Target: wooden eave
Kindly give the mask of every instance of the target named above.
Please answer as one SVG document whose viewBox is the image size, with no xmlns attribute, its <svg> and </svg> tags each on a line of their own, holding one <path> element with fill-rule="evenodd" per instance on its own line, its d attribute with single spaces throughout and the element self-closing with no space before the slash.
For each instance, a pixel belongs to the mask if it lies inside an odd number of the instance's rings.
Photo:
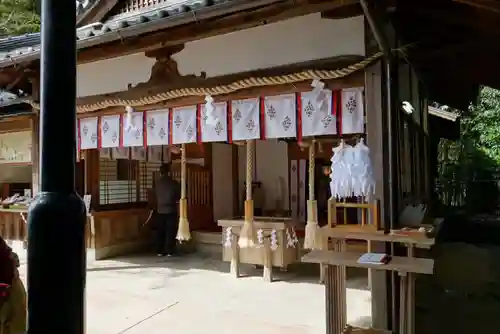
<svg viewBox="0 0 500 334">
<path fill-rule="evenodd" d="M 98 45 L 82 50 L 78 53 L 78 64 L 86 63 L 123 56 L 135 53 L 148 51 L 168 46 L 176 45 L 219 35 L 226 34 L 242 30 L 277 22 L 299 16 L 326 11 L 333 13 L 335 10 L 359 2 L 355 0 L 344 0 L 340 1 L 322 0 L 287 0 L 255 9 L 236 12 L 222 16 L 198 21 L 188 24 L 173 27 L 112 42 Z"/>
<path fill-rule="evenodd" d="M 342 56 L 290 65 L 261 70 L 251 71 L 205 79 L 199 78 L 190 78 L 181 77 L 177 80 L 162 84 L 156 84 L 142 83 L 126 91 L 78 98 L 77 105 L 84 105 L 101 103 L 107 100 L 124 99 L 138 99 L 175 89 L 186 88 L 197 88 L 212 87 L 229 84 L 239 80 L 255 77 L 260 77 L 284 75 L 311 69 L 333 70 L 346 67 L 362 60 L 362 56 Z M 310 80 L 298 84 L 267 86 L 241 90 L 231 94 L 214 96 L 214 101 L 225 101 L 235 99 L 241 99 L 266 95 L 275 95 L 296 92 L 307 91 L 311 90 Z M 346 77 L 333 80 L 326 80 L 327 87 L 333 90 L 364 86 L 364 72 L 360 71 Z M 204 96 L 193 96 L 170 100 L 157 104 L 145 104 L 143 108 L 137 106 L 137 110 L 191 105 L 204 102 Z M 124 112 L 124 108 L 112 107 L 104 110 L 103 113 L 109 113 Z"/>
<path fill-rule="evenodd" d="M 500 37 L 500 13 L 471 6 L 451 0 L 422 0 L 417 3 L 412 1 L 399 1 L 396 10 L 391 16 L 391 21 L 397 32 L 402 46 L 407 47 L 402 57 L 406 58 L 419 73 L 426 85 L 430 98 L 459 109 L 466 110 L 469 104 L 476 100 L 479 85 L 485 85 L 500 89 L 500 78 L 497 74 L 500 70 L 500 65 L 497 61 L 500 57 L 500 47 L 493 42 Z"/>
</svg>

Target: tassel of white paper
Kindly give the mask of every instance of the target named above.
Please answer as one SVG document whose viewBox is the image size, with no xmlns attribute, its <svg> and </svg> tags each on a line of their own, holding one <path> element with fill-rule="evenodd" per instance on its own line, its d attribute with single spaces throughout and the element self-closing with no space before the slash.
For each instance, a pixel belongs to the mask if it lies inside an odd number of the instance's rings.
<svg viewBox="0 0 500 334">
<path fill-rule="evenodd" d="M 295 231 L 292 227 L 291 229 L 286 229 L 287 248 L 296 248 L 297 242 L 298 244 L 298 239 L 296 235 Z"/>
<path fill-rule="evenodd" d="M 134 109 L 130 106 L 126 106 L 126 118 L 125 127 L 125 131 L 129 131 L 137 129 L 133 122 L 133 115 Z"/>
<path fill-rule="evenodd" d="M 264 233 L 262 229 L 259 229 L 257 232 L 257 239 L 258 243 L 262 245 L 264 242 Z"/>
<path fill-rule="evenodd" d="M 277 232 L 274 228 L 271 233 L 271 241 L 270 246 L 271 250 L 275 251 L 278 247 L 278 243 Z"/>
<path fill-rule="evenodd" d="M 214 116 L 215 109 L 214 100 L 212 96 L 208 95 L 205 98 L 205 106 L 206 124 L 214 126 L 217 124 L 217 119 L 215 115 Z"/>
<path fill-rule="evenodd" d="M 339 199 L 349 197 L 353 195 L 352 180 L 353 150 L 352 146 L 346 145 L 342 139 L 340 145 L 332 149 L 333 155 L 331 159 L 331 172 L 330 176 L 331 180 L 330 184 L 331 196 Z"/>
<path fill-rule="evenodd" d="M 313 88 L 313 92 L 316 98 L 316 106 L 315 111 L 324 111 L 325 106 L 327 106 L 326 99 L 327 97 L 324 90 L 325 84 L 325 83 L 317 79 L 314 79 L 311 85 Z"/>
<path fill-rule="evenodd" d="M 370 151 L 368 147 L 364 144 L 364 140 L 360 139 L 359 143 L 354 146 L 353 151 L 353 186 L 355 195 L 367 198 L 369 198 L 374 195 L 375 189 L 375 181 L 373 173 L 373 168 L 370 156 Z"/>
<path fill-rule="evenodd" d="M 224 244 L 223 242 L 224 247 L 229 248 L 231 247 L 232 243 L 232 229 L 233 228 L 229 227 L 225 229 L 225 231 Z"/>
</svg>

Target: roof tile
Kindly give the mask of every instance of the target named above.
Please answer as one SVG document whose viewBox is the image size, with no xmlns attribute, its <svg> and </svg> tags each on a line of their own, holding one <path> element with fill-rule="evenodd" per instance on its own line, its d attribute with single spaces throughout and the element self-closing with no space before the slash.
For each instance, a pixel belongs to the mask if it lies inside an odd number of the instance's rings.
<svg viewBox="0 0 500 334">
<path fill-rule="evenodd" d="M 208 7 L 233 2 L 238 2 L 235 0 L 183 0 L 178 2 L 174 5 L 170 2 L 163 6 L 159 6 L 152 10 L 123 14 L 112 17 L 107 21 L 103 23 L 99 22 L 78 28 L 76 32 L 77 40 L 79 43 L 85 40 L 99 38 L 116 31 L 132 28 L 144 24 L 158 22 L 162 20 L 169 20 L 179 16 L 190 15 L 189 12 L 196 10 L 202 10 Z M 32 33 L 24 35 L 9 37 L 0 40 L 0 67 L 9 66 L 12 61 L 17 57 L 31 55 L 35 58 L 39 57 L 41 38 L 39 33 Z M 77 15 L 81 14 L 98 0 L 76 0 Z"/>
</svg>

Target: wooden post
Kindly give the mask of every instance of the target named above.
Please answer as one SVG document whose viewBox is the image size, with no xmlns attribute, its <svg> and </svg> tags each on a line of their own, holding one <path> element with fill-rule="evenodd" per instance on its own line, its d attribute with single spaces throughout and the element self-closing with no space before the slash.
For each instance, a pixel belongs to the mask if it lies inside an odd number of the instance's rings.
<svg viewBox="0 0 500 334">
<path fill-rule="evenodd" d="M 272 252 L 269 238 L 265 238 L 264 241 L 264 245 L 263 250 L 264 254 L 263 277 L 266 282 L 272 282 Z"/>
<path fill-rule="evenodd" d="M 230 273 L 237 278 L 239 278 L 239 269 L 240 259 L 239 252 L 240 250 L 238 244 L 238 236 L 232 233 L 231 238 L 231 256 Z"/>
</svg>

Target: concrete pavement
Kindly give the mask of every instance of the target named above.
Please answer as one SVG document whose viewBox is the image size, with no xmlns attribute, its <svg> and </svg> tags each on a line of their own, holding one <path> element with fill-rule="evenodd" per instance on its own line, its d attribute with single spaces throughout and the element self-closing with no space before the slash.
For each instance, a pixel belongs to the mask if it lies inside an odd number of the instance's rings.
<svg viewBox="0 0 500 334">
<path fill-rule="evenodd" d="M 159 258 L 151 256 L 138 256 L 88 263 L 87 284 L 87 333 L 98 334 L 153 334 L 169 332 L 180 334 L 272 334 L 325 334 L 325 315 L 324 286 L 317 284 L 317 276 L 303 270 L 277 274 L 278 281 L 268 284 L 259 277 L 260 271 L 249 267 L 243 269 L 249 277 L 236 279 L 229 275 L 229 265 L 218 260 L 212 255 L 194 254 L 179 258 Z M 371 309 L 370 302 L 370 292 L 366 290 L 365 272 L 360 274 L 364 277 L 350 280 L 347 294 L 349 324 L 369 325 Z M 21 255 L 21 274 L 25 274 L 25 258 Z"/>
</svg>

